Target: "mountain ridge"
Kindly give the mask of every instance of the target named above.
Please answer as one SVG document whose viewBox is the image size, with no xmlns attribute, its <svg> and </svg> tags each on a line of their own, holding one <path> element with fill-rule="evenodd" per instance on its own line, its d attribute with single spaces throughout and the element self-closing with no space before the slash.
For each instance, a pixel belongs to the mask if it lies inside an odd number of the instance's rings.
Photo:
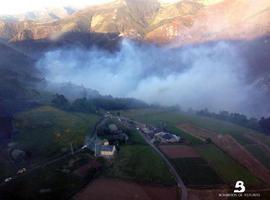
<svg viewBox="0 0 270 200">
<path fill-rule="evenodd" d="M 224 39 L 250 39 L 267 35 L 270 33 L 270 15 L 270 2 L 266 0 L 255 2 L 252 0 L 226 0 L 213 3 L 197 0 L 183 0 L 175 3 L 163 4 L 155 0 L 141 1 L 143 0 L 118 0 L 106 4 L 91 6 L 58 20 L 44 23 L 38 22 L 32 20 L 16 21 L 11 21 L 0 20 L 0 37 L 11 42 L 32 39 L 34 40 L 48 38 L 56 39 L 60 36 L 68 32 L 85 32 L 108 33 L 120 33 L 118 36 L 159 43 L 169 43 L 176 40 L 180 45 Z"/>
</svg>

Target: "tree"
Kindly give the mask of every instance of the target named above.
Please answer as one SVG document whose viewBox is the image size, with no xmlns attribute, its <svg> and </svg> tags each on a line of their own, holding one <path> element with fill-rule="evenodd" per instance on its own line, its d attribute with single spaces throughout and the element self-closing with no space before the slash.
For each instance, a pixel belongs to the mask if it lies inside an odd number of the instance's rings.
<svg viewBox="0 0 270 200">
<path fill-rule="evenodd" d="M 71 108 L 73 111 L 80 112 L 95 112 L 96 110 L 96 108 L 93 103 L 85 98 L 79 98 L 81 99 L 77 99 L 72 103 Z"/>
<path fill-rule="evenodd" d="M 268 118 L 263 118 L 265 117 L 261 118 L 259 121 L 259 124 L 266 133 L 270 134 L 270 117 Z"/>
<path fill-rule="evenodd" d="M 67 109 L 69 109 L 69 102 L 65 97 L 65 96 L 60 94 L 56 94 L 52 100 L 52 103 L 55 107 L 66 110 Z"/>
</svg>

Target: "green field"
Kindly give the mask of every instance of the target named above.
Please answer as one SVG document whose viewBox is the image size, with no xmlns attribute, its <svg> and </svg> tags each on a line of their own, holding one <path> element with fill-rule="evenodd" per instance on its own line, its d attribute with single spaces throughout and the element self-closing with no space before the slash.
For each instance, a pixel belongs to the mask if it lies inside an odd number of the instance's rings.
<svg viewBox="0 0 270 200">
<path fill-rule="evenodd" d="M 58 153 L 63 153 L 68 150 L 71 143 L 73 144 L 74 148 L 79 147 L 84 144 L 85 136 L 88 134 L 90 134 L 99 118 L 97 115 L 77 113 L 67 112 L 48 106 L 44 106 L 26 112 L 20 113 L 16 116 L 15 123 L 16 128 L 19 130 L 19 133 L 15 136 L 13 141 L 16 142 L 21 149 L 31 152 L 32 157 L 41 157 L 45 158 L 54 155 Z"/>
<path fill-rule="evenodd" d="M 129 139 L 129 142 L 132 144 L 137 144 L 146 145 L 146 142 L 145 141 L 138 132 L 137 130 L 133 129 L 132 129 L 128 135 Z"/>
<path fill-rule="evenodd" d="M 190 145 L 194 146 L 195 145 L 200 145 L 206 143 L 201 140 L 185 132 L 180 129 L 179 129 L 172 125 L 169 125 L 166 127 L 168 131 L 175 134 L 176 135 L 181 136 L 179 137 L 183 138 L 190 143 Z"/>
<path fill-rule="evenodd" d="M 171 159 L 171 162 L 175 165 L 176 169 L 183 180 L 188 186 L 208 186 L 219 185 L 223 184 L 223 181 L 213 169 L 209 166 L 207 162 L 200 158 L 178 158 L 176 159 Z"/>
<path fill-rule="evenodd" d="M 108 170 L 106 174 L 113 177 L 133 180 L 137 181 L 150 182 L 162 184 L 167 185 L 171 185 L 176 184 L 172 175 L 169 171 L 166 165 L 159 155 L 146 143 L 142 137 L 135 129 L 130 131 L 129 138 L 129 143 L 131 144 L 121 146 L 119 152 L 114 159 L 113 166 Z"/>
<path fill-rule="evenodd" d="M 174 178 L 170 173 L 166 165 L 160 157 L 150 146 L 146 145 L 125 145 L 121 147 L 119 154 L 116 157 L 113 164 L 112 168 L 108 170 L 107 175 L 113 177 L 127 179 L 146 182 L 157 183 L 166 185 L 170 185 L 175 184 Z"/>
<path fill-rule="evenodd" d="M 230 185 L 234 185 L 237 180 L 242 180 L 248 185 L 258 185 L 262 183 L 247 170 L 247 169 L 240 165 L 229 156 L 218 148 L 213 144 L 206 144 L 204 145 L 199 145 L 195 147 L 194 147 L 197 151 L 202 157 L 204 159 L 208 162 L 224 181 L 225 182 Z"/>
<path fill-rule="evenodd" d="M 108 166 L 105 172 L 105 176 L 142 182 L 154 183 L 166 185 L 174 185 L 175 183 L 174 178 L 167 168 L 167 166 L 162 159 L 145 141 L 139 132 L 134 128 L 129 128 L 117 120 L 113 119 L 107 123 L 114 123 L 128 134 L 128 142 L 119 146 L 120 150 L 114 157 L 112 166 Z"/>
</svg>

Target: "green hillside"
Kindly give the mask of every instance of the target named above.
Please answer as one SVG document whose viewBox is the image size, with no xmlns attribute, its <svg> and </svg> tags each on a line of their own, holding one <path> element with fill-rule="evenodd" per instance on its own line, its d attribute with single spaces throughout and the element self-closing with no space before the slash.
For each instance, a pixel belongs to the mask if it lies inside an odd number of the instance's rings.
<svg viewBox="0 0 270 200">
<path fill-rule="evenodd" d="M 31 152 L 32 156 L 45 157 L 51 156 L 68 151 L 71 143 L 73 144 L 74 148 L 79 147 L 83 145 L 86 135 L 91 132 L 99 118 L 97 115 L 89 114 L 75 113 L 67 112 L 48 106 L 44 106 L 25 112 L 21 113 L 16 116 L 15 123 L 16 128 L 19 130 L 19 133 L 15 136 L 14 141 L 23 149 Z"/>
</svg>

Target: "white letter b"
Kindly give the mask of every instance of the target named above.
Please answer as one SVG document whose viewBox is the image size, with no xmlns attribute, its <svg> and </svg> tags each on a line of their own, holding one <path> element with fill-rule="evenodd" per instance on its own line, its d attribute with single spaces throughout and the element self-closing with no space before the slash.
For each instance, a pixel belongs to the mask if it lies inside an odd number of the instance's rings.
<svg viewBox="0 0 270 200">
<path fill-rule="evenodd" d="M 245 192 L 245 188 L 244 183 L 243 181 L 237 181 L 235 185 L 235 188 L 234 193 L 241 193 Z"/>
</svg>

